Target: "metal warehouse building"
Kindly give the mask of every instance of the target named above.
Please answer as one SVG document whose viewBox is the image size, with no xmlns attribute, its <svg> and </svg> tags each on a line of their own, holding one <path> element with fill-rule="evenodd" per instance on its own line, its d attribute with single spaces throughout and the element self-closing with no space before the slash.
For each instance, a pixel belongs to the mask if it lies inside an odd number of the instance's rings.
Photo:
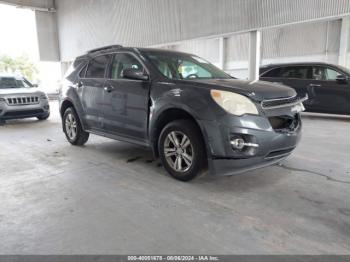
<svg viewBox="0 0 350 262">
<path fill-rule="evenodd" d="M 0 0 L 0 261 L 100 261 L 295 261 L 350 261 L 350 4 L 350 0 Z M 136 255 L 163 255 L 150 258 Z"/>
<path fill-rule="evenodd" d="M 239 78 L 247 78 L 249 65 L 252 78 L 256 77 L 256 64 L 266 64 L 287 61 L 321 61 L 341 64 L 345 66 L 349 64 L 349 26 L 350 2 L 346 0 L 271 0 L 264 1 L 254 0 L 220 0 L 216 1 L 206 0 L 106 0 L 102 1 L 84 0 L 9 0 L 4 2 L 36 10 L 37 28 L 41 61 L 60 61 L 65 65 L 87 50 L 98 47 L 118 43 L 126 46 L 151 47 L 159 47 L 195 53 L 203 57 Z"/>
</svg>

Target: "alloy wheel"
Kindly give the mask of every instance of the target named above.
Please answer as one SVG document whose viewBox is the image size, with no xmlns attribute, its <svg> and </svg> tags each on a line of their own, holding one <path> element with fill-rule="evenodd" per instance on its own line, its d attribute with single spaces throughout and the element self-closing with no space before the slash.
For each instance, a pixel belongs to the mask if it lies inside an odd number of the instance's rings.
<svg viewBox="0 0 350 262">
<path fill-rule="evenodd" d="M 75 116 L 71 113 L 69 113 L 66 117 L 65 123 L 65 127 L 67 135 L 68 136 L 70 140 L 75 140 L 75 139 L 77 135 L 77 122 Z"/>
<path fill-rule="evenodd" d="M 164 142 L 164 151 L 165 157 L 169 165 L 177 172 L 183 173 L 187 171 L 191 168 L 193 161 L 194 155 L 194 151 L 190 139 L 183 133 L 179 131 L 171 131 L 167 136 Z"/>
</svg>

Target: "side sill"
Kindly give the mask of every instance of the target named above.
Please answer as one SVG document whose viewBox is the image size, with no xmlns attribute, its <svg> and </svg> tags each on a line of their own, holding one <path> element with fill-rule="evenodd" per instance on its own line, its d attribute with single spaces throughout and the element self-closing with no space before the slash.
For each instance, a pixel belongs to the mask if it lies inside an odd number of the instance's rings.
<svg viewBox="0 0 350 262">
<path fill-rule="evenodd" d="M 126 142 L 133 144 L 138 145 L 145 147 L 150 148 L 150 144 L 147 142 L 125 137 L 123 136 L 107 133 L 100 131 L 96 130 L 92 130 L 86 129 L 85 131 L 92 134 L 108 138 L 115 140 Z"/>
</svg>

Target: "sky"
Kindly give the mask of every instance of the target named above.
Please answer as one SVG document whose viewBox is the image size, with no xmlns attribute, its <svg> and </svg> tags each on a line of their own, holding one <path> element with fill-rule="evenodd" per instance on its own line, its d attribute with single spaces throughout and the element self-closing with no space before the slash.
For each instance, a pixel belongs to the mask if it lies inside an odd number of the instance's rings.
<svg viewBox="0 0 350 262">
<path fill-rule="evenodd" d="M 0 5 L 0 54 L 6 54 L 12 56 L 19 56 L 23 54 L 27 54 L 32 60 L 37 61 L 39 60 L 38 48 L 36 30 L 35 14 L 32 10 L 16 8 L 17 7 L 1 4 Z"/>
<path fill-rule="evenodd" d="M 8 55 L 12 57 L 20 56 L 24 54 L 28 56 L 37 66 L 39 73 L 37 81 L 43 89 L 49 92 L 53 92 L 57 90 L 61 77 L 61 70 L 60 63 L 50 62 L 39 62 L 39 53 L 37 37 L 35 15 L 34 11 L 27 9 L 17 8 L 13 6 L 2 4 L 0 4 L 0 55 Z"/>
</svg>

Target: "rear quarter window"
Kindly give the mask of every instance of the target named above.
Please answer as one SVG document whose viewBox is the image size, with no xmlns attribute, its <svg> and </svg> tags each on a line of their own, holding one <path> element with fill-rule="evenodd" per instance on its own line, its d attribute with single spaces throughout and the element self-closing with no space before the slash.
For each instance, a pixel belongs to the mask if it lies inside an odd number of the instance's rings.
<svg viewBox="0 0 350 262">
<path fill-rule="evenodd" d="M 86 65 L 81 68 L 83 69 L 80 69 L 79 76 L 79 78 L 85 78 L 86 71 L 87 69 L 87 65 Z"/>
<path fill-rule="evenodd" d="M 77 76 L 80 72 L 81 68 L 87 64 L 89 62 L 85 59 L 86 60 L 80 59 L 76 59 L 70 66 L 66 73 L 64 78 L 68 80 L 73 82 L 75 81 Z"/>
<path fill-rule="evenodd" d="M 268 70 L 264 73 L 263 72 L 262 77 L 269 77 L 271 78 L 276 77 L 280 77 L 281 68 L 274 68 L 276 69 Z"/>
</svg>

